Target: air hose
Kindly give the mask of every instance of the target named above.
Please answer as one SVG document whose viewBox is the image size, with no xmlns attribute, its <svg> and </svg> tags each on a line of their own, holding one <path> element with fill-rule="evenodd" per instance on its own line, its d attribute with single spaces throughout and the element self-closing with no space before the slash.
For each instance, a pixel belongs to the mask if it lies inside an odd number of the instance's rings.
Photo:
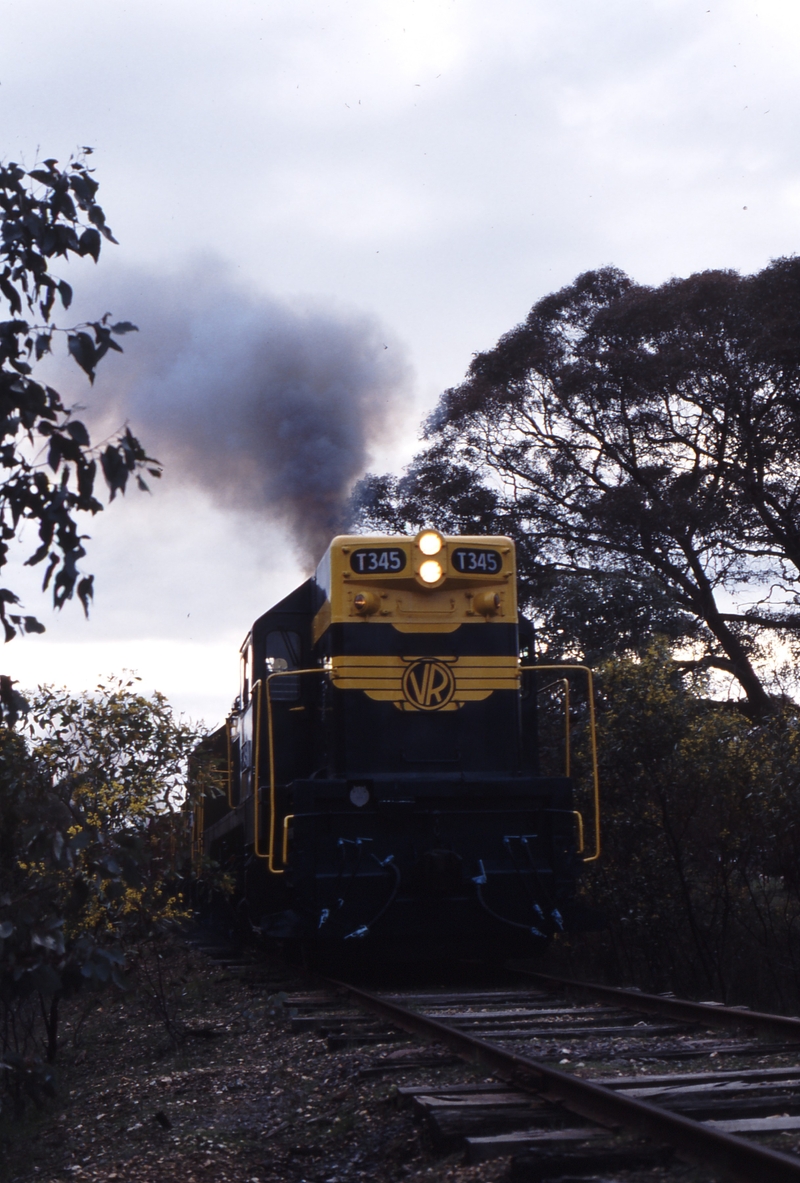
<svg viewBox="0 0 800 1183">
<path fill-rule="evenodd" d="M 546 938 L 546 934 L 536 927 L 504 917 L 492 909 L 485 900 L 482 889 L 486 885 L 488 878 L 482 860 L 478 860 L 480 874 L 472 879 L 475 885 L 479 902 L 486 912 L 495 919 L 507 925 L 522 929 L 530 933 L 535 937 Z"/>
<path fill-rule="evenodd" d="M 391 870 L 395 877 L 394 886 L 386 902 L 368 924 L 360 926 L 352 932 L 345 935 L 344 940 L 353 939 L 362 939 L 367 936 L 376 923 L 385 913 L 394 901 L 398 893 L 401 880 L 401 875 L 392 855 L 383 860 L 378 859 L 372 852 L 370 856 L 382 868 Z"/>
</svg>

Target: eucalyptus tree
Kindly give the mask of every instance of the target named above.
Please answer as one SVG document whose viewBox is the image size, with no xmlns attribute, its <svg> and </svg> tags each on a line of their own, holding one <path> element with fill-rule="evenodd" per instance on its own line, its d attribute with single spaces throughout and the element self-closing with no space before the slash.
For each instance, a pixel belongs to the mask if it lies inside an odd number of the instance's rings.
<svg viewBox="0 0 800 1183">
<path fill-rule="evenodd" d="M 571 285 L 537 302 L 524 322 L 503 336 L 493 349 L 476 355 L 462 384 L 445 392 L 424 429 L 427 447 L 399 483 L 370 477 L 357 493 L 365 520 L 418 511 L 432 519 L 438 503 L 447 517 L 453 506 L 489 508 L 492 521 L 510 526 L 541 569 L 590 589 L 627 586 L 640 605 L 658 604 L 679 631 L 707 641 L 706 663 L 728 670 L 739 682 L 754 712 L 770 710 L 770 698 L 754 665 L 753 652 L 764 635 L 796 635 L 800 625 L 795 603 L 800 575 L 800 259 L 786 258 L 749 277 L 730 271 L 705 272 L 653 288 L 639 285 L 613 267 L 580 275 Z M 440 477 L 457 472 L 470 493 L 452 501 L 452 483 Z M 750 597 L 751 606 L 736 611 L 732 597 Z"/>
</svg>

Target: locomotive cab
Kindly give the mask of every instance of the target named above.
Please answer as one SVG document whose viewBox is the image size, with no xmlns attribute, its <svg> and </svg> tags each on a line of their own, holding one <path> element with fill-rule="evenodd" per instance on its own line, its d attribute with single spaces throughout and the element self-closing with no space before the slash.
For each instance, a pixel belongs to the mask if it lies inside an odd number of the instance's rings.
<svg viewBox="0 0 800 1183">
<path fill-rule="evenodd" d="M 555 932 L 582 926 L 574 891 L 583 859 L 583 817 L 575 811 L 571 776 L 540 773 L 537 737 L 537 690 L 542 677 L 530 667 L 531 627 L 518 616 L 514 544 L 507 537 L 448 537 L 427 529 L 416 537 L 342 536 L 334 538 L 314 576 L 256 622 L 242 649 L 240 698 L 227 725 L 229 790 L 225 813 L 204 830 L 203 849 L 218 859 L 242 852 L 240 887 L 252 922 L 266 935 L 332 945 L 364 941 L 400 955 L 528 953 Z"/>
</svg>

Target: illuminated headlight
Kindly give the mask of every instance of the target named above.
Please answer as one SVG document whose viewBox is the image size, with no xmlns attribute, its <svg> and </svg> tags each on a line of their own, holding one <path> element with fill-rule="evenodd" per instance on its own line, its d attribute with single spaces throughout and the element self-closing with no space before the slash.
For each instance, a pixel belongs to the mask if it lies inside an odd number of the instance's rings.
<svg viewBox="0 0 800 1183">
<path fill-rule="evenodd" d="M 431 584 L 438 582 L 442 575 L 442 568 L 440 563 L 435 560 L 426 560 L 420 566 L 419 571 L 419 575 L 424 583 Z"/>
<path fill-rule="evenodd" d="M 424 531 L 418 538 L 418 545 L 420 550 L 424 555 L 431 556 L 438 554 L 441 550 L 443 545 L 443 539 L 436 531 Z M 433 582 L 432 578 L 426 582 Z"/>
</svg>

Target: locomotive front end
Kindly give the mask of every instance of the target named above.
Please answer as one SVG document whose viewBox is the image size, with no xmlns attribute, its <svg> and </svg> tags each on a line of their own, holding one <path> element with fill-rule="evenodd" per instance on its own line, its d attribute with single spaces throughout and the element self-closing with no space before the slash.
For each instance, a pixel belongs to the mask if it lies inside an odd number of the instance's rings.
<svg viewBox="0 0 800 1183">
<path fill-rule="evenodd" d="M 270 870 L 286 877 L 295 934 L 326 943 L 368 940 L 398 954 L 439 955 L 446 951 L 486 956 L 494 952 L 525 951 L 569 924 L 580 859 L 570 779 L 537 776 L 536 701 L 530 677 L 523 686 L 513 541 L 505 537 L 446 537 L 430 529 L 413 538 L 336 537 L 314 576 L 310 661 L 303 672 L 275 668 L 267 674 L 265 695 L 270 769 Z M 297 760 L 296 730 L 312 720 L 305 752 Z M 292 682 L 298 696 L 291 704 L 283 689 Z M 283 912 L 276 917 L 278 931 L 288 920 Z"/>
<path fill-rule="evenodd" d="M 518 615 L 514 544 L 508 537 L 447 537 L 430 528 L 413 537 L 336 536 L 313 577 L 256 621 L 242 648 L 242 680 L 235 709 L 215 743 L 227 751 L 228 799 L 208 802 L 197 848 L 234 871 L 247 921 L 266 936 L 345 950 L 366 946 L 400 957 L 488 957 L 529 953 L 557 932 L 586 926 L 586 918 L 574 896 L 584 860 L 583 817 L 575 809 L 569 763 L 569 710 L 567 706 L 565 762 L 542 773 L 537 735 L 537 699 L 543 689 L 565 685 L 564 668 L 531 667 L 532 626 Z M 593 838 L 598 841 L 596 761 Z"/>
</svg>

